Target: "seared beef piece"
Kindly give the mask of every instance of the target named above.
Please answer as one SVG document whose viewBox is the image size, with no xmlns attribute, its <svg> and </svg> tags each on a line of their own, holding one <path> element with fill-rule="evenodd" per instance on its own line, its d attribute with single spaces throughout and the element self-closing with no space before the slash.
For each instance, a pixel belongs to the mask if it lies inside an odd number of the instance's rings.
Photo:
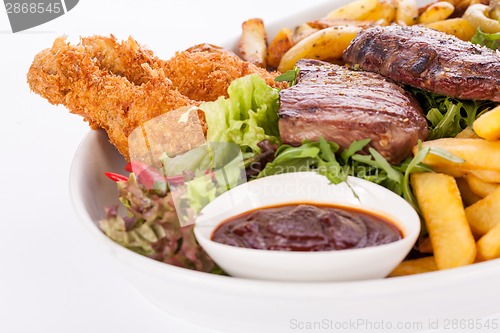
<svg viewBox="0 0 500 333">
<path fill-rule="evenodd" d="M 375 73 L 350 70 L 344 67 L 316 60 L 300 60 L 296 65 L 300 69 L 297 84 L 280 92 L 279 126 L 282 143 L 298 146 L 305 140 L 317 141 L 321 137 L 339 144 L 342 149 L 347 148 L 354 140 L 371 139 L 369 146 L 373 147 L 392 163 L 398 163 L 410 154 L 412 148 L 419 139 L 425 139 L 427 135 L 427 122 L 419 105 L 412 95 L 393 82 Z"/>
<path fill-rule="evenodd" d="M 358 65 L 361 69 L 378 73 L 400 83 L 405 84 L 440 94 L 463 99 L 489 100 L 500 102 L 500 55 L 492 50 L 465 42 L 453 36 L 420 26 L 405 27 L 397 25 L 371 28 L 359 33 L 344 53 L 343 57 L 346 62 L 354 66 Z"/>
</svg>

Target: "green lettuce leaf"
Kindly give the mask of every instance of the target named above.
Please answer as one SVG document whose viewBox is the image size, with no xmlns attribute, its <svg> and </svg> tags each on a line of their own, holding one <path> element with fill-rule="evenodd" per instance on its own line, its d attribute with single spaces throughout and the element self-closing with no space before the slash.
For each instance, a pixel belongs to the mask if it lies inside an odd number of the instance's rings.
<svg viewBox="0 0 500 333">
<path fill-rule="evenodd" d="M 267 85 L 265 81 L 256 74 L 252 74 L 235 80 L 231 84 L 228 89 L 229 98 L 221 97 L 213 102 L 206 102 L 200 105 L 200 109 L 204 112 L 208 127 L 207 136 L 207 142 L 223 142 L 234 143 L 240 146 L 245 158 L 260 153 L 261 149 L 258 147 L 258 143 L 264 140 L 268 140 L 273 143 L 280 143 L 278 124 L 279 91 Z"/>
</svg>

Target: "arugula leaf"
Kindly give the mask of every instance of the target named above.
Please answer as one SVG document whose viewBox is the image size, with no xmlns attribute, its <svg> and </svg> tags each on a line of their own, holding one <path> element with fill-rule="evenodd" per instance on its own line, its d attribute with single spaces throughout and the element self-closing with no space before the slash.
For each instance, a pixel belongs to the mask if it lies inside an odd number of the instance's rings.
<svg viewBox="0 0 500 333">
<path fill-rule="evenodd" d="M 401 182 L 403 178 L 399 172 L 395 169 L 392 166 L 379 152 L 372 148 L 368 148 L 371 154 L 377 163 L 378 167 L 383 170 L 387 173 L 388 178 L 397 183 Z"/>
<path fill-rule="evenodd" d="M 299 68 L 295 66 L 294 68 L 276 77 L 275 80 L 277 82 L 288 82 L 290 87 L 296 84 L 299 73 Z"/>
<path fill-rule="evenodd" d="M 450 137 L 454 137 L 468 126 L 471 127 L 475 119 L 495 105 L 495 103 L 490 101 L 477 101 L 461 100 L 441 95 L 436 94 L 418 89 L 412 87 L 411 91 L 420 103 L 423 109 L 429 124 L 429 131 L 428 140 Z"/>
<path fill-rule="evenodd" d="M 294 147 L 287 145 L 282 145 L 276 153 L 274 161 L 267 164 L 265 168 L 260 172 L 257 178 L 283 173 L 299 171 L 307 171 L 314 165 L 317 160 L 320 149 L 315 145 L 311 143 L 305 143 L 299 147 Z"/>
<path fill-rule="evenodd" d="M 432 124 L 428 137 L 429 140 L 446 137 L 453 137 L 457 135 L 462 129 L 460 123 L 462 119 L 460 112 L 462 105 L 460 102 L 454 104 L 450 99 L 446 99 L 443 103 L 445 105 L 446 109 L 445 113 L 437 112 L 433 109 L 428 113 L 427 118 Z"/>
<path fill-rule="evenodd" d="M 350 158 L 357 152 L 362 150 L 371 140 L 370 138 L 362 140 L 357 141 L 353 141 L 348 148 L 341 153 L 341 157 L 345 164 L 346 163 L 347 163 Z"/>
<path fill-rule="evenodd" d="M 472 38 L 471 41 L 473 44 L 477 44 L 483 46 L 485 46 L 491 49 L 496 50 L 500 48 L 500 32 L 496 33 L 486 33 L 482 31 L 480 27 L 478 27 L 475 34 Z"/>
<path fill-rule="evenodd" d="M 282 145 L 276 153 L 274 161 L 270 162 L 266 166 L 259 174 L 256 178 L 259 178 L 275 174 L 316 170 L 319 173 L 326 176 L 331 182 L 337 184 L 347 179 L 347 174 L 344 173 L 341 166 L 336 159 L 335 153 L 339 150 L 339 146 L 335 143 L 326 141 L 323 137 L 317 142 L 313 142 L 305 141 L 300 147 L 294 147 L 286 145 Z"/>
</svg>

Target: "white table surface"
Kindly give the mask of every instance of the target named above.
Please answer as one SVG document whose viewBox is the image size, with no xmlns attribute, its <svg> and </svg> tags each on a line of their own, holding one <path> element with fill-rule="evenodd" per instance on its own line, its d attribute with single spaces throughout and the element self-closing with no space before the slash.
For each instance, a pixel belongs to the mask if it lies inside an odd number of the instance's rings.
<svg viewBox="0 0 500 333">
<path fill-rule="evenodd" d="M 163 58 L 171 56 L 174 52 L 202 42 L 222 43 L 229 37 L 239 35 L 241 22 L 252 17 L 260 17 L 269 22 L 309 6 L 327 2 L 323 0 L 254 0 L 245 2 L 214 0 L 133 1 L 129 0 L 113 1 L 81 0 L 75 8 L 57 19 L 24 32 L 12 34 L 4 6 L 0 5 L 0 115 L 0 185 L 1 226 L 0 231 L 0 332 L 74 333 L 83 332 L 214 332 L 168 316 L 150 304 L 115 271 L 96 248 L 94 241 L 77 220 L 68 196 L 68 180 L 71 161 L 78 145 L 89 130 L 88 125 L 78 116 L 70 114 L 63 106 L 56 107 L 30 91 L 26 82 L 26 74 L 35 54 L 51 45 L 55 37 L 66 34 L 71 41 L 77 41 L 79 36 L 115 34 L 119 39 L 131 36 Z"/>
</svg>

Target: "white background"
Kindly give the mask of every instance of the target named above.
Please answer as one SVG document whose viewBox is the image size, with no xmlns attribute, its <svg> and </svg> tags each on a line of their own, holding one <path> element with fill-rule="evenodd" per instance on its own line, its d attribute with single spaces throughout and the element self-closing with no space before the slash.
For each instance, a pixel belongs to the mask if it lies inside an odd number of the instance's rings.
<svg viewBox="0 0 500 333">
<path fill-rule="evenodd" d="M 80 0 L 79 4 L 65 15 L 45 24 L 20 33 L 12 34 L 4 6 L 0 5 L 0 219 L 0 332 L 72 333 L 85 332 L 156 332 L 214 332 L 173 318 L 151 305 L 114 270 L 108 264 L 85 229 L 79 225 L 68 196 L 68 180 L 71 161 L 78 145 L 89 130 L 87 124 L 78 116 L 70 114 L 63 106 L 56 107 L 30 91 L 26 81 L 26 74 L 35 54 L 51 45 L 56 37 L 66 34 L 71 41 L 77 41 L 79 36 L 115 34 L 120 39 L 131 36 L 163 58 L 169 57 L 176 51 L 203 42 L 218 44 L 239 34 L 242 20 L 258 16 L 268 22 L 328 0 L 255 0 L 242 2 L 214 0 L 196 1 L 190 0 L 148 1 L 130 0 L 112 1 Z"/>
</svg>

